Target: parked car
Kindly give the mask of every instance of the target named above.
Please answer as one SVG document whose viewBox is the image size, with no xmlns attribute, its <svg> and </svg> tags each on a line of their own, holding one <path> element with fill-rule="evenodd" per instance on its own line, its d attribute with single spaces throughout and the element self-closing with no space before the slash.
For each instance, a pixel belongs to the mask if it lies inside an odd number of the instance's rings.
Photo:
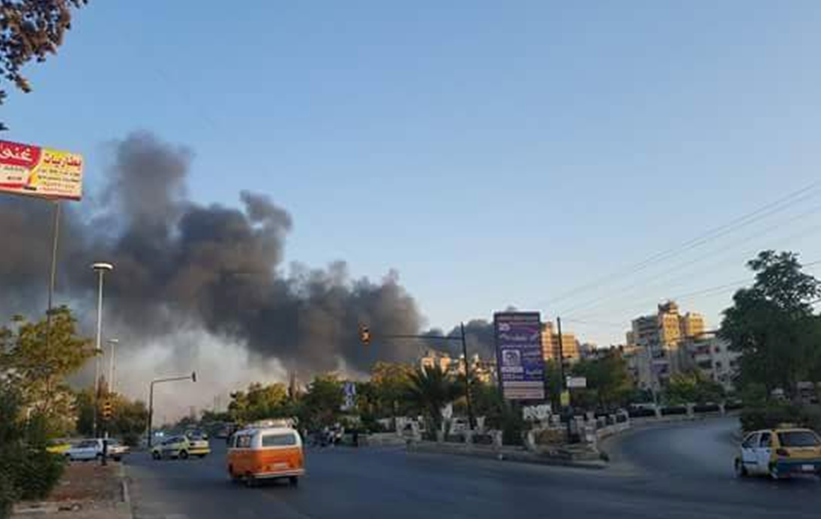
<svg viewBox="0 0 821 519">
<path fill-rule="evenodd" d="M 821 475 L 821 438 L 812 430 L 800 428 L 787 427 L 781 428 L 756 431 L 748 434 L 744 439 L 740 447 L 740 452 L 733 463 L 737 476 L 742 477 L 750 475 L 769 475 L 773 480 L 796 474 L 804 474 Z"/>
<path fill-rule="evenodd" d="M 210 453 L 210 445 L 206 435 L 191 435 L 190 437 L 185 435 L 176 435 L 165 439 L 157 445 L 152 448 L 152 458 L 156 460 L 173 458 L 180 459 L 186 459 L 191 456 L 203 457 Z"/>
<path fill-rule="evenodd" d="M 63 454 L 72 447 L 72 443 L 67 440 L 61 439 L 50 440 L 46 450 L 51 453 L 56 454 Z"/>
<path fill-rule="evenodd" d="M 64 455 L 71 461 L 85 461 L 98 459 L 103 456 L 104 443 L 105 439 L 87 439 L 80 442 L 64 451 Z M 128 452 L 128 448 L 120 444 L 117 440 L 109 439 L 108 456 L 115 461 L 121 461 L 122 457 Z"/>
</svg>

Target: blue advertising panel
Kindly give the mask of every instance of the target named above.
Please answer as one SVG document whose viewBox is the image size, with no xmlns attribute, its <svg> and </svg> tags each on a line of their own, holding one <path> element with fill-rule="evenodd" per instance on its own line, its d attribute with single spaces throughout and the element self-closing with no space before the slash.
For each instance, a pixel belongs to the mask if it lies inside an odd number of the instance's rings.
<svg viewBox="0 0 821 519">
<path fill-rule="evenodd" d="M 541 335 L 542 328 L 539 312 L 501 312 L 494 314 L 494 322 L 499 380 L 505 398 L 511 400 L 541 400 L 545 399 L 544 386 L 544 362 Z"/>
</svg>

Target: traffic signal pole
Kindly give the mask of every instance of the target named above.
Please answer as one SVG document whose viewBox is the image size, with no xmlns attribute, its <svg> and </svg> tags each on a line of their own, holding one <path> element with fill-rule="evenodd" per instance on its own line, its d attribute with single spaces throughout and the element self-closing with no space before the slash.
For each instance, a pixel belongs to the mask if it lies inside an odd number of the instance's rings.
<svg viewBox="0 0 821 519">
<path fill-rule="evenodd" d="M 468 416 L 469 427 L 472 431 L 475 427 L 475 421 L 473 411 L 471 391 L 471 380 L 470 365 L 467 353 L 466 338 L 464 324 L 460 322 L 460 336 L 428 335 L 406 334 L 389 334 L 379 335 L 378 338 L 396 340 L 415 340 L 419 339 L 430 340 L 451 341 L 449 342 L 461 341 L 464 363 L 466 384 L 465 388 L 466 404 Z M 360 324 L 359 328 L 360 340 L 365 345 L 369 345 L 373 338 L 369 327 Z"/>
</svg>

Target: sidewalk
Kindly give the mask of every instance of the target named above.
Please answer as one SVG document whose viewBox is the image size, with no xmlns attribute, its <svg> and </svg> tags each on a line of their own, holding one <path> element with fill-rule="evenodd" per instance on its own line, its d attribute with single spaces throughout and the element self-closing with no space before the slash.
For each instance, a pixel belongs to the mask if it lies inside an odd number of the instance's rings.
<svg viewBox="0 0 821 519">
<path fill-rule="evenodd" d="M 48 519 L 132 519 L 126 480 L 124 476 L 124 467 L 118 463 L 111 463 L 104 467 L 95 462 L 76 462 L 68 465 L 63 477 L 47 500 L 39 502 L 24 502 L 16 504 L 12 518 L 17 519 L 29 518 Z"/>
</svg>

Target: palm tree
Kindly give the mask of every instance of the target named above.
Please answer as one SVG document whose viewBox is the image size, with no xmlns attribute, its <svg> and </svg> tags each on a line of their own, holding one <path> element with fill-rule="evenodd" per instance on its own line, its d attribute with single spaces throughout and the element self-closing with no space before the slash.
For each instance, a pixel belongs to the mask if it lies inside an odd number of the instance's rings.
<svg viewBox="0 0 821 519">
<path fill-rule="evenodd" d="M 441 411 L 443 407 L 457 399 L 463 392 L 458 382 L 449 376 L 438 366 L 432 367 L 418 367 L 409 376 L 407 395 L 408 400 L 417 405 L 430 418 L 431 432 L 440 431 L 442 420 Z"/>
</svg>

